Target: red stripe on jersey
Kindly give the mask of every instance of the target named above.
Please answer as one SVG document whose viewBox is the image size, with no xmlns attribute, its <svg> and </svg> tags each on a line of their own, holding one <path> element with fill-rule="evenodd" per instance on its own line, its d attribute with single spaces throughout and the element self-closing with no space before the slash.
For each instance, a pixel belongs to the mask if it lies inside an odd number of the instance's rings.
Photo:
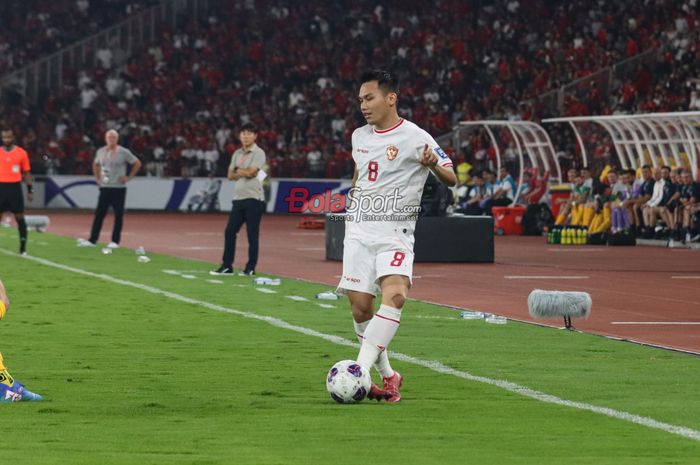
<svg viewBox="0 0 700 465">
<path fill-rule="evenodd" d="M 356 333 L 356 336 L 359 338 L 364 340 L 365 339 L 363 335 Z"/>
<path fill-rule="evenodd" d="M 400 324 L 400 322 L 399 320 L 395 320 L 381 315 L 379 314 L 375 314 L 375 316 L 386 320 L 389 321 L 393 322 L 397 324 Z"/>
<path fill-rule="evenodd" d="M 403 124 L 404 120 L 402 117 L 399 122 L 397 124 L 390 128 L 383 130 L 377 130 L 375 127 L 374 132 L 378 134 L 383 134 L 391 131 L 397 128 L 401 125 Z"/>
<path fill-rule="evenodd" d="M 446 163 L 448 164 L 441 165 L 439 166 L 448 167 L 453 167 L 453 164 L 451 163 Z"/>
</svg>

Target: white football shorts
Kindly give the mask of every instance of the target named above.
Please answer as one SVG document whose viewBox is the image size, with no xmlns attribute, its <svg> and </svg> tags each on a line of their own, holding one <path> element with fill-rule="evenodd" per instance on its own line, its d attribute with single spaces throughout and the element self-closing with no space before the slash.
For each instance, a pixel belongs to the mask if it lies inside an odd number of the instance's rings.
<svg viewBox="0 0 700 465">
<path fill-rule="evenodd" d="M 380 292 L 379 279 L 385 276 L 394 275 L 400 275 L 408 277 L 412 285 L 412 276 L 414 256 L 412 240 L 396 237 L 379 240 L 375 240 L 351 238 L 346 238 L 344 242 L 343 265 L 343 270 L 337 290 L 338 293 L 345 293 L 349 290 L 376 295 Z"/>
</svg>

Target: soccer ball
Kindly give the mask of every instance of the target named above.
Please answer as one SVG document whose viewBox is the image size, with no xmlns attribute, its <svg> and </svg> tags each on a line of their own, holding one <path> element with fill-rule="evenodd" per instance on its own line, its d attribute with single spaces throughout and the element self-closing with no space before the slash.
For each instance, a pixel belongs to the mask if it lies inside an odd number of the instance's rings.
<svg viewBox="0 0 700 465">
<path fill-rule="evenodd" d="M 362 401 L 367 395 L 371 386 L 371 378 L 369 372 L 355 361 L 351 360 L 344 360 L 338 362 L 330 369 L 326 378 L 326 387 L 331 397 L 338 403 L 352 403 Z"/>
</svg>

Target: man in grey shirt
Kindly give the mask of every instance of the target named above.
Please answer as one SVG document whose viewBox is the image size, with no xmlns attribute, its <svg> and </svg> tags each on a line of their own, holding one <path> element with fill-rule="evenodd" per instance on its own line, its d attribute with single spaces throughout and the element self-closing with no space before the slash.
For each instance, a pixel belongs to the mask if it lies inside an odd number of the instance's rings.
<svg viewBox="0 0 700 465">
<path fill-rule="evenodd" d="M 114 210 L 115 220 L 112 235 L 112 240 L 107 247 L 112 248 L 118 248 L 120 242 L 126 194 L 126 183 L 136 175 L 142 166 L 141 161 L 127 148 L 118 145 L 119 134 L 114 130 L 108 130 L 105 135 L 106 145 L 98 149 L 93 163 L 93 171 L 99 190 L 99 198 L 89 240 L 80 240 L 78 245 L 84 247 L 92 247 L 97 243 L 104 219 L 110 206 Z M 127 165 L 132 166 L 127 176 Z"/>
<path fill-rule="evenodd" d="M 237 234 L 244 223 L 246 224 L 249 247 L 248 261 L 244 269 L 239 275 L 251 276 L 255 274 L 259 250 L 259 227 L 265 208 L 265 199 L 262 180 L 259 174 L 266 161 L 265 152 L 255 143 L 257 136 L 257 129 L 251 124 L 246 124 L 241 127 L 239 135 L 242 145 L 233 155 L 228 170 L 228 179 L 236 181 L 234 188 L 233 203 L 225 233 L 225 246 L 221 266 L 216 270 L 209 272 L 213 275 L 232 275 Z"/>
</svg>

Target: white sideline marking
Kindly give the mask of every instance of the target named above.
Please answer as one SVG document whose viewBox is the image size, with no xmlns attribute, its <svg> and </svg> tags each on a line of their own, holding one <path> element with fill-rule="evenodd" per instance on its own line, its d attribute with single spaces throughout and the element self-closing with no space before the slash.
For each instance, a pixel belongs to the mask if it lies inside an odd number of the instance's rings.
<svg viewBox="0 0 700 465">
<path fill-rule="evenodd" d="M 503 277 L 506 279 L 589 279 L 589 276 L 564 275 L 560 276 L 546 276 L 542 275 L 536 276 L 538 275 L 530 276 L 508 275 Z"/>
<path fill-rule="evenodd" d="M 700 274 L 699 276 L 689 275 L 682 275 L 680 276 L 671 276 L 671 279 L 700 279 Z"/>
<path fill-rule="evenodd" d="M 320 306 L 318 307 L 327 308 L 337 308 L 334 306 L 329 304 L 325 304 L 321 303 L 316 305 Z"/>
<path fill-rule="evenodd" d="M 700 322 L 696 322 L 682 321 L 678 322 L 666 321 L 616 321 L 609 323 L 615 325 L 700 325 Z"/>
<path fill-rule="evenodd" d="M 446 320 L 456 320 L 460 318 L 452 317 L 438 316 L 420 315 L 416 315 L 413 317 L 421 319 L 427 319 Z"/>
<path fill-rule="evenodd" d="M 256 287 L 255 289 L 260 292 L 270 294 L 274 294 L 278 292 L 276 291 L 268 288 Z"/>
<path fill-rule="evenodd" d="M 287 298 L 296 301 L 310 301 L 306 298 L 301 296 L 292 295 L 290 296 L 284 296 Z"/>
<path fill-rule="evenodd" d="M 188 274 L 199 274 L 206 273 L 206 271 L 202 270 L 180 270 L 166 269 L 162 269 L 161 271 L 167 274 L 178 276 L 178 275 L 182 275 L 183 273 Z"/>
<path fill-rule="evenodd" d="M 224 282 L 224 281 L 213 279 L 207 279 L 206 281 L 210 283 L 217 284 L 223 284 Z"/>
<path fill-rule="evenodd" d="M 170 247 L 175 249 L 184 250 L 191 250 L 195 251 L 206 250 L 217 250 L 221 248 L 220 246 L 215 247 L 213 246 L 185 246 L 181 247 Z"/>
<path fill-rule="evenodd" d="M 189 274 L 182 274 L 180 275 L 182 278 L 189 279 L 196 279 L 196 276 Z"/>
<path fill-rule="evenodd" d="M 659 421 L 652 418 L 586 403 L 568 400 L 507 381 L 480 376 L 451 368 L 438 361 L 425 360 L 397 352 L 390 351 L 391 356 L 398 360 L 424 367 L 436 372 L 494 386 L 515 394 L 552 404 L 591 412 L 651 428 L 660 430 L 700 442 L 700 431 Z M 359 344 L 341 337 L 324 333 L 308 328 L 291 324 L 280 319 L 251 312 L 246 312 L 199 300 L 154 287 L 113 277 L 109 275 L 96 273 L 32 256 L 21 257 L 16 253 L 4 249 L 0 249 L 3 254 L 37 262 L 47 266 L 125 286 L 130 287 L 192 305 L 198 305 L 211 310 L 265 322 L 273 326 L 318 338 L 339 345 L 358 348 Z"/>
<path fill-rule="evenodd" d="M 585 252 L 583 253 L 592 252 L 602 252 L 606 251 L 606 249 L 600 248 L 568 248 L 565 247 L 561 248 L 548 248 L 547 251 L 550 252 Z"/>
</svg>

